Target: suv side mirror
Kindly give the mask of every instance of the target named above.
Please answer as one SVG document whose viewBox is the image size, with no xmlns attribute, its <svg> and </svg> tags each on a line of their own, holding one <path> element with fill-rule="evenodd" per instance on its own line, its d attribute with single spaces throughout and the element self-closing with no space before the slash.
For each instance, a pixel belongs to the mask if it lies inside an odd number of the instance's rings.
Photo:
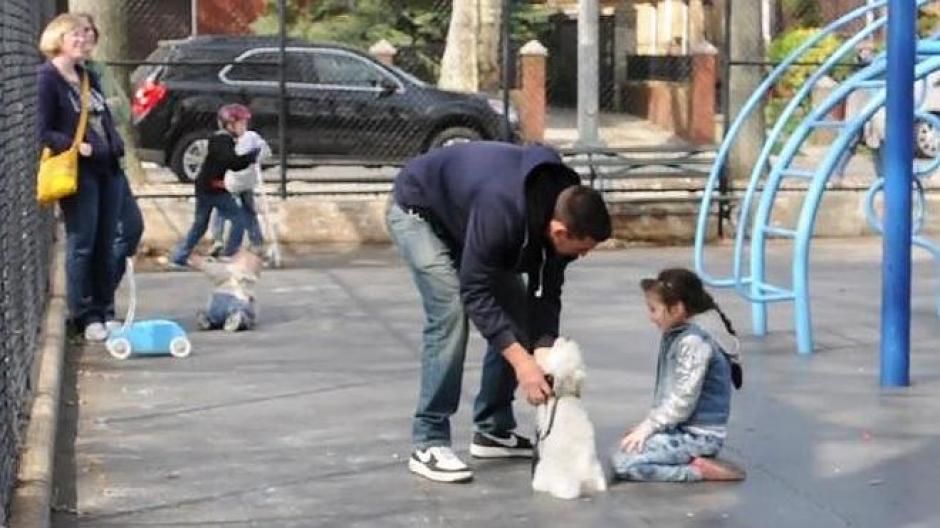
<svg viewBox="0 0 940 528">
<path fill-rule="evenodd" d="M 378 93 L 379 97 L 386 97 L 391 95 L 395 93 L 398 88 L 397 84 L 386 79 L 383 79 L 379 84 L 380 91 Z"/>
</svg>

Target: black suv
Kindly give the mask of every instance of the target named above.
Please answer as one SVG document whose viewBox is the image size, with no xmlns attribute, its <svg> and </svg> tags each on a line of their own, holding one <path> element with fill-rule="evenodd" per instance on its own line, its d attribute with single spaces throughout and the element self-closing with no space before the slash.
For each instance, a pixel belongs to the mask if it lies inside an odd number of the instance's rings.
<svg viewBox="0 0 940 528">
<path fill-rule="evenodd" d="M 464 94 L 435 89 L 397 67 L 386 65 L 359 51 L 339 44 L 312 43 L 291 38 L 287 44 L 285 61 L 288 103 L 287 150 L 292 159 L 304 158 L 316 164 L 396 165 L 429 149 L 456 142 L 480 139 L 500 139 L 503 135 L 502 102 L 479 94 Z M 206 139 L 216 128 L 216 110 L 225 103 L 242 103 L 253 112 L 252 128 L 264 136 L 275 152 L 279 151 L 278 123 L 279 107 L 279 47 L 275 37 L 196 36 L 184 40 L 163 42 L 134 73 L 133 120 L 141 159 L 169 166 L 182 182 L 193 180 L 205 155 Z M 514 132 L 518 125 L 514 110 L 508 117 Z"/>
</svg>

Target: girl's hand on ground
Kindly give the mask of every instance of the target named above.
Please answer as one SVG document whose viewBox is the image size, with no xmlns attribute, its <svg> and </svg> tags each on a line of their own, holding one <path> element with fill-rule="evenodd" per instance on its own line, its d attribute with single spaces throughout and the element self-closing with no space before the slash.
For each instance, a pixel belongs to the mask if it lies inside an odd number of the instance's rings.
<svg viewBox="0 0 940 528">
<path fill-rule="evenodd" d="M 651 432 L 644 424 L 640 424 L 629 432 L 621 441 L 620 445 L 621 449 L 627 452 L 639 453 L 642 450 L 645 443 Z"/>
</svg>

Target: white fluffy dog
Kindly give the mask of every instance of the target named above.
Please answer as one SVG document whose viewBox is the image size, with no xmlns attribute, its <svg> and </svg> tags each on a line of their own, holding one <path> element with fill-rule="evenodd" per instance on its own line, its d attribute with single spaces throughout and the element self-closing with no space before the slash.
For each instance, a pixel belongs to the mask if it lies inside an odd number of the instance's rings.
<svg viewBox="0 0 940 528">
<path fill-rule="evenodd" d="M 605 474 L 596 454 L 593 426 L 581 401 L 580 394 L 586 375 L 579 347 L 574 341 L 564 338 L 558 338 L 550 349 L 537 349 L 535 360 L 542 370 L 553 379 L 554 396 L 537 409 L 538 460 L 534 469 L 532 485 L 534 490 L 549 493 L 558 498 L 573 499 L 587 493 L 605 491 L 607 487 Z"/>
</svg>

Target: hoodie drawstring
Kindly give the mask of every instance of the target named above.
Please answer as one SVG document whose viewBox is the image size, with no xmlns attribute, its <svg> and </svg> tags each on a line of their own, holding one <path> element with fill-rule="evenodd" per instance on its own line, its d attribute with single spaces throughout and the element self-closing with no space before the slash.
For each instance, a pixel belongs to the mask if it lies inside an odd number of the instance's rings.
<svg viewBox="0 0 940 528">
<path fill-rule="evenodd" d="M 535 293 L 535 298 L 541 298 L 543 294 L 544 280 L 544 271 L 547 260 L 547 251 L 543 246 L 542 254 L 542 258 L 539 269 L 539 283 L 538 288 Z"/>
</svg>

